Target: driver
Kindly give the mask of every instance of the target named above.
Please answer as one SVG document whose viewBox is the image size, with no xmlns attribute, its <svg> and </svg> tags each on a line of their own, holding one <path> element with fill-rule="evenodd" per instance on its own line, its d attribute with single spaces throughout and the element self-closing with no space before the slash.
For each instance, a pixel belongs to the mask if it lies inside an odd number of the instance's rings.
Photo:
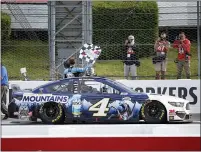
<svg viewBox="0 0 201 152">
<path fill-rule="evenodd" d="M 71 58 L 65 62 L 64 65 L 65 68 L 64 73 L 64 78 L 73 77 L 79 77 L 81 73 L 84 73 L 88 68 L 92 67 L 92 64 L 89 65 L 83 68 L 74 67 L 75 65 L 75 59 L 73 58 Z"/>
</svg>

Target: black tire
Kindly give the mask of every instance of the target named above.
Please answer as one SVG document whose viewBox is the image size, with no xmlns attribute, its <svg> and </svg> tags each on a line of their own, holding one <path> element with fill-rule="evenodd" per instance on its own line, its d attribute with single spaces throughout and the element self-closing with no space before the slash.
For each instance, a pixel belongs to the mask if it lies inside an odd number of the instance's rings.
<svg viewBox="0 0 201 152">
<path fill-rule="evenodd" d="M 147 123 L 166 123 L 167 119 L 167 112 L 165 107 L 161 102 L 157 101 L 149 101 L 147 102 L 142 105 L 141 112 L 142 119 Z"/>
<path fill-rule="evenodd" d="M 41 106 L 39 110 L 39 114 L 40 118 L 41 119 L 43 123 L 50 124 L 60 124 L 64 123 L 65 118 L 64 111 L 61 104 L 60 104 L 53 102 L 49 102 L 47 103 L 46 103 L 42 105 Z"/>
</svg>

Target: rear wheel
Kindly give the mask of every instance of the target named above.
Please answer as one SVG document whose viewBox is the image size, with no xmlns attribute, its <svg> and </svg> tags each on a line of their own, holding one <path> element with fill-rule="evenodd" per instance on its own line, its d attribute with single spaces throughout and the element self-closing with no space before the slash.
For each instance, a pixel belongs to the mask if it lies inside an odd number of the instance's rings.
<svg viewBox="0 0 201 152">
<path fill-rule="evenodd" d="M 47 124 L 59 124 L 64 123 L 65 116 L 64 113 L 62 106 L 63 105 L 53 102 L 50 102 L 46 103 L 42 105 L 41 106 L 39 112 L 40 117 L 42 121 L 43 122 Z"/>
<path fill-rule="evenodd" d="M 141 109 L 141 115 L 145 122 L 150 123 L 165 123 L 167 120 L 167 116 L 166 118 L 167 114 L 166 109 L 164 105 L 158 101 L 149 101 L 144 104 L 143 105 Z"/>
</svg>

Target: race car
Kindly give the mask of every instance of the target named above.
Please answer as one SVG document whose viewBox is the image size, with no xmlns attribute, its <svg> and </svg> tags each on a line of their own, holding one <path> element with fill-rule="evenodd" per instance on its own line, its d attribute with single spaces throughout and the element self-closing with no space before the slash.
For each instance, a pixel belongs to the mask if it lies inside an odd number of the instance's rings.
<svg viewBox="0 0 201 152">
<path fill-rule="evenodd" d="M 12 100 L 9 105 L 9 116 L 16 115 L 18 119 L 27 119 L 33 121 L 40 119 L 46 124 L 60 124 L 72 122 L 81 123 L 117 123 L 138 122 L 143 121 L 146 123 L 165 123 L 175 121 L 183 122 L 184 121 L 191 121 L 190 106 L 190 102 L 181 98 L 157 94 L 139 93 L 119 82 L 103 77 L 76 77 L 72 78 L 68 78 L 47 83 L 29 91 L 15 90 L 12 95 Z"/>
</svg>

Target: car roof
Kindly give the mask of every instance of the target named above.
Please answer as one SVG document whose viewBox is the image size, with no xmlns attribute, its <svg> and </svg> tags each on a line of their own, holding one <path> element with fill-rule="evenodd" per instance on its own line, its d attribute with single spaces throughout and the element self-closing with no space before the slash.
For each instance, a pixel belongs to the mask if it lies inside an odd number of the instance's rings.
<svg viewBox="0 0 201 152">
<path fill-rule="evenodd" d="M 70 79 L 84 79 L 82 78 L 91 79 L 109 79 L 105 77 L 91 76 L 81 76 L 83 77 L 79 77 L 65 78 L 60 80 L 60 81 Z"/>
<path fill-rule="evenodd" d="M 66 78 L 58 80 L 48 82 L 45 84 L 39 86 L 33 89 L 34 90 L 35 90 L 42 87 L 50 85 L 54 83 L 63 81 L 67 80 L 71 80 L 84 79 L 82 78 L 86 79 L 84 78 L 89 79 L 98 79 L 107 80 L 109 79 L 104 77 L 100 77 L 94 76 L 96 77 L 90 76 L 84 76 L 82 77 L 76 77 Z"/>
</svg>

